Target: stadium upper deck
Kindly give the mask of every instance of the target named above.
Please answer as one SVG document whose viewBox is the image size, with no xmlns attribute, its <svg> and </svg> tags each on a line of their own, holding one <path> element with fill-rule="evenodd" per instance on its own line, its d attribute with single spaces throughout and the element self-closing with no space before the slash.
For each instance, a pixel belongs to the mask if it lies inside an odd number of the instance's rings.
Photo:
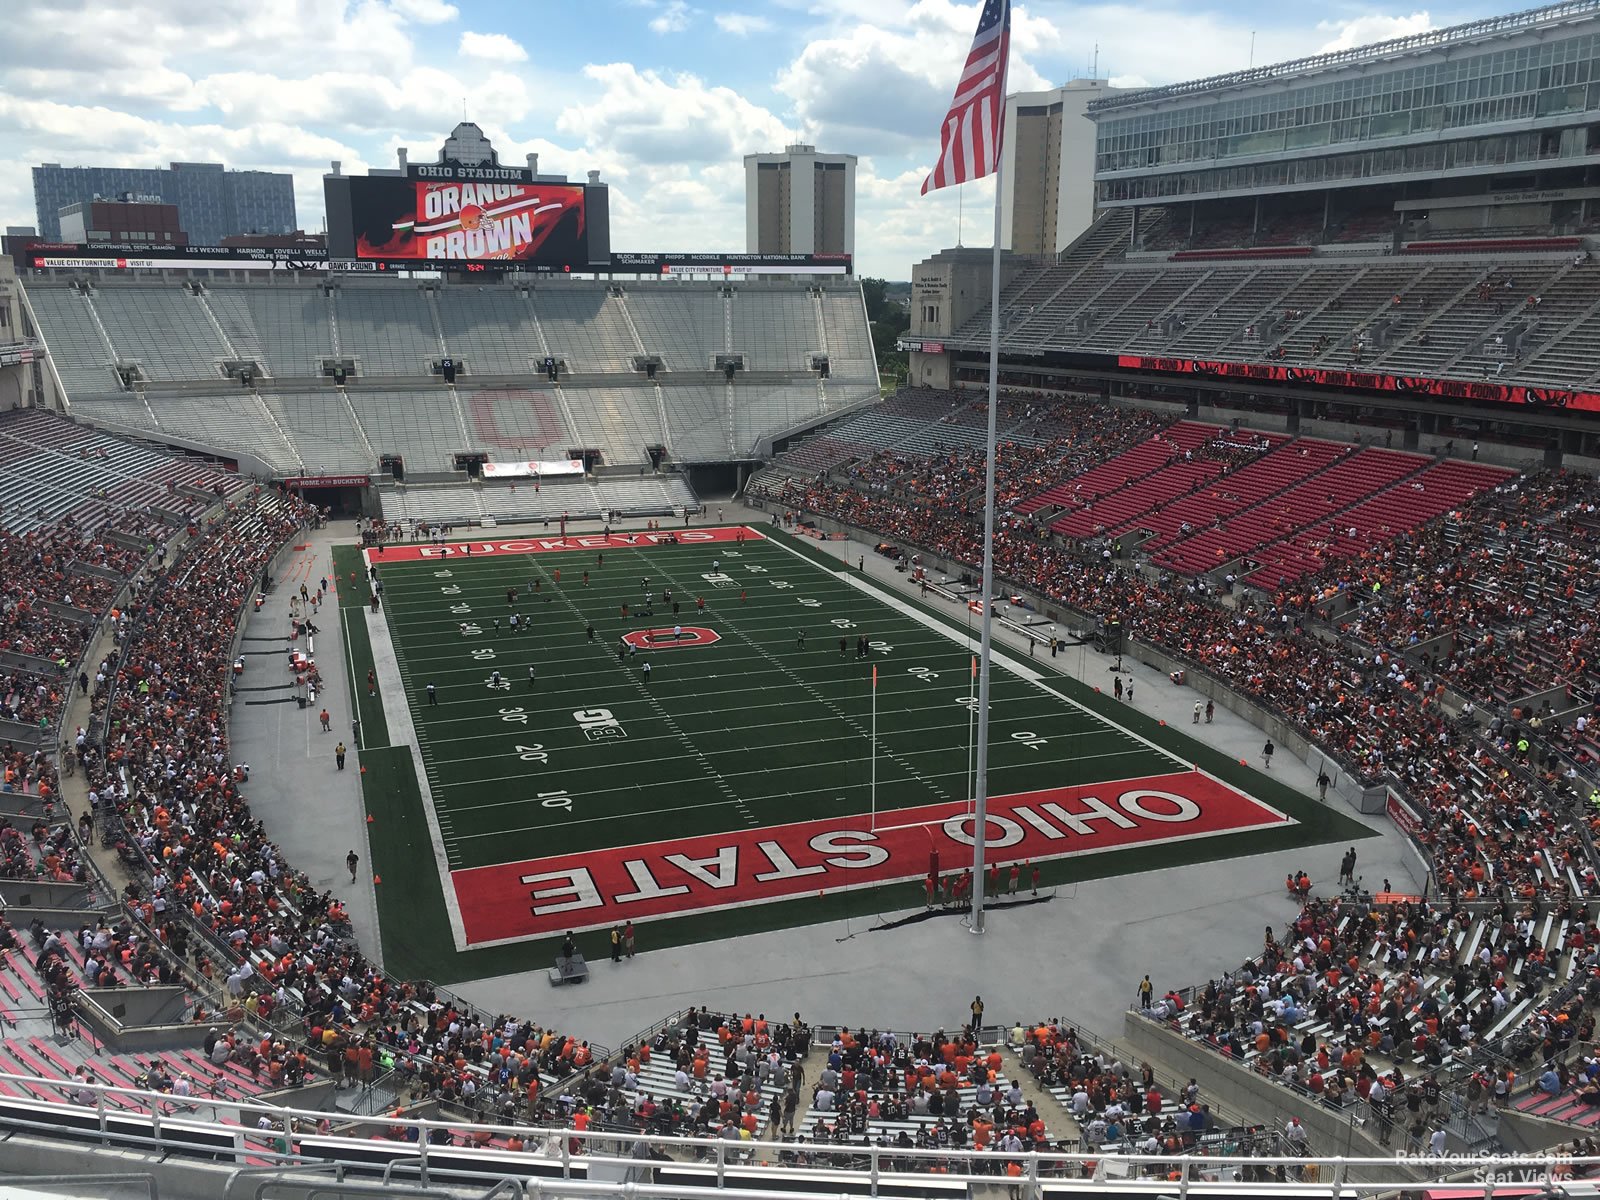
<svg viewBox="0 0 1600 1200">
<path fill-rule="evenodd" d="M 1329 403 L 1380 418 L 1408 448 L 1440 429 L 1474 434 L 1493 425 L 1511 440 L 1558 443 L 1568 453 L 1600 450 L 1588 413 L 1600 411 L 1600 294 L 1593 257 L 1600 221 L 1600 0 L 1572 1 L 1361 48 L 1097 99 L 1087 114 L 1096 124 L 1097 222 L 1055 261 L 1011 259 L 999 301 L 1003 363 L 1007 382 L 1283 413 L 1290 429 Z M 987 252 L 957 250 L 918 264 L 913 281 L 910 379 L 926 387 L 983 379 L 989 327 Z"/>
<path fill-rule="evenodd" d="M 459 454 L 481 454 L 491 463 L 582 457 L 603 465 L 731 462 L 756 456 L 766 440 L 877 398 L 876 363 L 859 284 L 839 285 L 560 282 L 535 286 L 453 286 L 434 281 L 316 281 L 282 275 L 269 284 L 236 282 L 223 275 L 214 279 L 41 278 L 24 282 L 31 321 L 50 353 L 49 374 L 76 415 L 110 427 L 255 458 L 269 475 L 294 476 L 373 473 L 384 455 L 399 455 L 415 473 L 447 475 Z M 547 357 L 559 365 L 554 380 L 543 367 Z"/>
<path fill-rule="evenodd" d="M 1345 51 L 1100 99 L 1089 107 L 1097 123 L 1095 180 L 1101 205 L 1132 205 L 1175 197 L 1195 199 L 1278 193 L 1291 189 L 1368 189 L 1374 184 L 1426 184 L 1415 195 L 1460 193 L 1464 179 L 1521 170 L 1580 169 L 1600 162 L 1600 135 L 1592 116 L 1600 105 L 1600 5 L 1591 0 L 1571 1 Z"/>
</svg>

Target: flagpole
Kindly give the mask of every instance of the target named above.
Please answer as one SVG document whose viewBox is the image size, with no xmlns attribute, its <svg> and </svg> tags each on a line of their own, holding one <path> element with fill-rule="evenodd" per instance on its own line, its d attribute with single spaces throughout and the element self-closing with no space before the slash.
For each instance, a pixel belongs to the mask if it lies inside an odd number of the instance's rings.
<svg viewBox="0 0 1600 1200">
<path fill-rule="evenodd" d="M 991 316 L 990 320 L 984 528 L 982 575 L 982 602 L 978 696 L 976 785 L 973 838 L 973 896 L 970 932 L 980 936 L 985 930 L 984 908 L 985 850 L 988 790 L 989 717 L 992 645 L 993 547 L 995 520 L 999 343 L 1003 171 L 995 170 L 994 234 L 991 270 Z"/>
</svg>

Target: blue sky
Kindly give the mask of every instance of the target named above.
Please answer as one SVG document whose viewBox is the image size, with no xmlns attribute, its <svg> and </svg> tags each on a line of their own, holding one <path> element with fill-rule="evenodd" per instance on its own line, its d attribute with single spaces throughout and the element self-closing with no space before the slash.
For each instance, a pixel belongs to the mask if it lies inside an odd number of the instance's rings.
<svg viewBox="0 0 1600 1200">
<path fill-rule="evenodd" d="M 612 186 L 613 248 L 624 250 L 743 250 L 743 155 L 800 140 L 859 156 L 857 256 L 861 273 L 908 279 L 911 263 L 956 240 L 958 199 L 917 195 L 937 145 L 937 126 L 975 25 L 977 4 L 940 0 L 750 0 L 584 0 L 578 3 L 476 0 L 11 0 L 0 46 L 0 225 L 35 223 L 28 167 L 34 164 L 161 166 L 172 160 L 221 160 L 233 167 L 292 171 L 303 225 L 322 228 L 321 176 L 333 158 L 348 172 L 393 165 L 396 146 L 428 161 L 464 110 L 509 161 L 538 150 L 542 169 L 579 177 L 596 168 Z M 1012 89 L 1049 86 L 1088 73 L 1098 45 L 1099 73 L 1122 85 L 1158 84 L 1245 67 L 1254 30 L 1257 64 L 1451 24 L 1514 7 L 1457 1 L 1428 5 L 1133 2 L 1085 4 L 1035 0 L 1015 7 Z M 987 243 L 988 184 L 966 188 L 964 242 Z"/>
</svg>

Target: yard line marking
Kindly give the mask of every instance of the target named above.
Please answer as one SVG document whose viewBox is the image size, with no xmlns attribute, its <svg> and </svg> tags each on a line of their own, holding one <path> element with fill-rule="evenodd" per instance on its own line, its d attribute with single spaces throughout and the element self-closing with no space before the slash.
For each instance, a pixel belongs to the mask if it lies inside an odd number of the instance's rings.
<svg viewBox="0 0 1600 1200">
<path fill-rule="evenodd" d="M 1044 765 L 1126 757 L 1139 752 L 1126 750 L 1028 760 L 1027 765 Z M 469 805 L 453 805 L 452 810 L 465 816 L 478 811 L 531 804 L 531 797 L 520 798 Z M 800 765 L 772 768 L 763 766 L 744 771 L 732 771 L 725 773 L 731 777 L 803 773 L 811 768 Z M 519 774 L 453 782 L 442 785 L 441 790 L 475 787 L 527 778 Z M 638 784 L 617 788 L 585 789 L 585 799 L 595 799 L 610 795 L 627 795 L 639 790 Z M 967 772 L 964 766 L 960 770 L 925 772 L 920 776 L 929 779 L 964 778 Z M 629 762 L 628 767 L 681 762 L 680 756 Z M 610 765 L 563 769 L 559 772 L 552 772 L 550 778 L 579 770 L 610 770 Z M 869 782 L 829 784 L 829 791 L 871 786 Z M 816 790 L 812 789 L 803 792 L 783 792 L 764 797 L 746 797 L 752 802 L 779 796 L 808 795 Z M 831 759 L 832 764 L 866 763 L 870 757 Z M 1099 780 L 1059 786 L 1099 787 Z M 688 780 L 661 780 L 662 783 L 686 783 Z M 895 804 L 894 807 L 914 807 L 914 804 Z M 944 751 L 915 751 L 920 754 Z M 879 784 L 900 782 L 890 779 Z M 997 771 L 1013 769 L 1002 767 Z"/>
<path fill-rule="evenodd" d="M 991 648 L 991 660 L 1011 673 L 1116 731 L 1140 743 L 1162 759 L 1189 769 L 1196 769 L 1194 764 L 1181 759 L 1156 743 L 1087 707 L 1082 703 L 1048 685 L 1043 674 L 1009 655 Z M 980 638 L 977 632 L 969 634 L 911 605 L 896 595 L 882 591 L 867 581 L 850 574 L 845 578 L 848 585 L 920 624 L 936 631 L 975 654 L 980 646 Z M 791 554 L 806 561 L 805 557 L 792 548 L 773 541 Z"/>
<path fill-rule="evenodd" d="M 931 782 L 911 764 L 903 760 L 896 751 L 883 744 L 882 738 L 871 739 L 867 730 L 855 719 L 847 714 L 812 685 L 797 677 L 769 652 L 755 642 L 730 618 L 728 627 L 735 636 L 768 661 L 773 663 L 778 670 L 825 708 L 833 712 L 861 737 L 872 741 L 884 756 L 897 763 L 913 777 L 924 784 L 943 800 L 952 800 L 944 788 Z M 662 578 L 672 583 L 675 590 L 678 586 L 677 580 L 662 569 Z M 653 561 L 641 550 L 638 557 L 655 567 Z"/>
<path fill-rule="evenodd" d="M 730 799 L 722 803 L 733 803 L 749 826 L 760 824 L 744 803 L 722 779 L 720 774 L 681 729 L 672 715 L 663 705 L 637 673 L 625 670 L 624 675 L 645 701 L 667 725 L 669 729 L 676 731 L 708 779 L 719 786 Z M 577 620 L 587 625 L 588 620 L 577 606 L 560 588 L 555 590 L 563 604 Z M 527 555 L 534 569 L 545 575 L 535 556 Z M 575 823 L 564 819 L 562 825 Z"/>
<path fill-rule="evenodd" d="M 709 801 L 696 804 L 673 804 L 658 808 L 635 808 L 628 812 L 599 816 L 564 820 L 560 828 L 578 825 L 624 820 L 635 820 L 640 817 L 708 808 L 726 807 L 729 801 Z M 552 828 L 548 823 L 517 827 L 503 827 L 483 832 L 457 835 L 458 841 L 467 841 L 490 837 L 503 837 L 509 834 L 528 832 L 547 832 Z"/>
</svg>

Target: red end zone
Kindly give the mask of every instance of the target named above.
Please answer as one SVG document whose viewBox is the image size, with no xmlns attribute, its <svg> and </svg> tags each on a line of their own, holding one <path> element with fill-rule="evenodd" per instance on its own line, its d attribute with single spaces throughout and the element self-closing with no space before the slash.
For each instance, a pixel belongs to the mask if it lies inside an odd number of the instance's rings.
<svg viewBox="0 0 1600 1200">
<path fill-rule="evenodd" d="M 460 541 L 431 545 L 416 544 L 368 547 L 365 551 L 368 563 L 395 562 L 583 550 L 602 551 L 614 548 L 652 548 L 675 545 L 701 545 L 766 539 L 758 530 L 746 527 L 623 532 L 572 536 Z"/>
<path fill-rule="evenodd" d="M 766 903 L 854 887 L 925 879 L 933 851 L 945 873 L 970 864 L 973 823 L 963 803 L 880 812 L 875 831 L 866 815 L 805 822 L 451 872 L 468 946 L 481 946 L 621 923 Z M 989 862 L 1048 860 L 1285 825 L 1290 818 L 1197 771 L 991 798 L 986 847 Z"/>
</svg>

